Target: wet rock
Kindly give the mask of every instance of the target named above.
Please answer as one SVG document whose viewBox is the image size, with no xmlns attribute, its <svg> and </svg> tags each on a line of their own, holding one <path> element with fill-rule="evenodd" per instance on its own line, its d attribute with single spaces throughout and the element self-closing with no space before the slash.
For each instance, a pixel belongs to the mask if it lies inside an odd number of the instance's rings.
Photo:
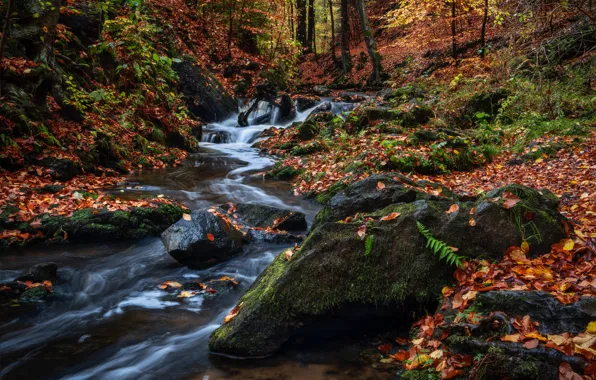
<svg viewBox="0 0 596 380">
<path fill-rule="evenodd" d="M 46 185 L 38 189 L 39 193 L 57 194 L 65 188 L 65 186 L 56 184 L 49 184 L 51 185 Z"/>
<path fill-rule="evenodd" d="M 491 117 L 495 117 L 500 107 L 500 103 L 509 96 L 509 90 L 502 88 L 498 89 L 476 94 L 470 99 L 465 104 L 462 111 L 462 116 L 465 120 L 472 121 L 476 120 L 476 115 L 479 113 L 483 113 Z"/>
<path fill-rule="evenodd" d="M 68 159 L 61 159 L 50 157 L 45 158 L 37 161 L 37 164 L 41 166 L 50 168 L 53 179 L 60 181 L 67 181 L 73 178 L 81 173 L 81 166 L 73 161 Z"/>
<path fill-rule="evenodd" d="M 328 96 L 331 94 L 331 90 L 328 88 L 324 86 L 316 85 L 318 86 L 314 86 L 312 90 L 312 93 L 318 96 Z"/>
<path fill-rule="evenodd" d="M 302 112 L 308 109 L 312 108 L 316 106 L 318 102 L 318 99 L 313 97 L 300 96 L 296 96 L 295 99 L 296 105 L 296 109 L 298 112 Z"/>
<path fill-rule="evenodd" d="M 57 242 L 64 241 L 62 236 L 67 236 L 69 241 L 102 241 L 138 239 L 148 236 L 157 236 L 183 215 L 183 209 L 179 206 L 167 204 L 161 204 L 157 207 L 140 207 L 134 208 L 129 211 L 113 211 L 89 209 L 77 210 L 71 217 L 55 216 L 45 216 L 41 218 L 42 225 L 41 230 L 48 239 Z"/>
<path fill-rule="evenodd" d="M 417 131 L 414 134 L 420 141 L 429 142 L 435 141 L 439 139 L 439 134 L 436 132 L 431 130 L 421 129 Z"/>
<path fill-rule="evenodd" d="M 576 303 L 564 305 L 547 292 L 535 291 L 493 291 L 484 293 L 479 293 L 474 302 L 475 307 L 480 311 L 490 312 L 498 310 L 510 315 L 529 315 L 533 321 L 539 322 L 538 330 L 543 334 L 558 334 L 564 331 L 575 334 L 584 332 L 588 323 L 596 319 L 596 298 L 590 297 L 583 297 Z"/>
<path fill-rule="evenodd" d="M 25 273 L 25 274 L 15 280 L 23 282 L 27 281 L 38 282 L 42 282 L 46 280 L 52 281 L 57 279 L 57 271 L 58 267 L 56 263 L 50 262 L 48 263 L 43 263 L 35 265 L 29 268 Z"/>
<path fill-rule="evenodd" d="M 60 13 L 59 23 L 67 26 L 72 34 L 78 38 L 84 47 L 86 47 L 95 43 L 99 40 L 103 24 L 102 15 L 102 11 L 92 3 L 78 2 L 70 5 L 79 12 L 68 12 Z"/>
<path fill-rule="evenodd" d="M 300 212 L 293 211 L 257 204 L 244 204 L 236 204 L 234 212 L 244 224 L 251 227 L 266 228 L 270 227 L 281 230 L 292 231 L 303 231 L 307 229 L 307 224 L 305 214 Z M 228 211 L 230 207 L 228 204 L 220 206 L 223 210 Z"/>
<path fill-rule="evenodd" d="M 235 289 L 239 285 L 238 281 L 228 277 L 223 277 L 219 279 L 214 279 L 203 282 L 195 281 L 185 282 L 181 288 L 187 291 L 192 291 L 201 292 L 205 294 L 214 295 L 223 295 Z"/>
<path fill-rule="evenodd" d="M 175 259 L 181 263 L 193 267 L 206 267 L 225 260 L 240 252 L 242 248 L 242 234 L 237 230 L 229 226 L 220 218 L 204 210 L 191 212 L 191 221 L 181 219 L 162 233 L 161 237 L 168 253 Z"/>
<path fill-rule="evenodd" d="M 35 286 L 37 287 L 30 288 L 23 292 L 20 296 L 19 300 L 22 302 L 40 302 L 46 300 L 49 295 L 51 294 L 48 289 L 43 286 Z"/>
<path fill-rule="evenodd" d="M 296 110 L 294 106 L 294 103 L 290 96 L 285 93 L 281 98 L 278 106 L 279 110 L 279 121 L 284 122 L 290 120 L 294 118 L 296 114 Z"/>
<path fill-rule="evenodd" d="M 324 112 L 316 113 L 313 112 L 303 123 L 297 126 L 296 133 L 296 137 L 300 140 L 304 141 L 309 140 L 315 137 L 321 130 L 323 126 L 333 120 L 335 117 L 332 113 L 328 112 Z"/>
<path fill-rule="evenodd" d="M 376 190 L 378 178 L 354 184 L 343 193 L 337 195 L 333 207 L 322 210 L 323 216 L 300 248 L 289 260 L 282 252 L 260 276 L 240 301 L 243 305 L 236 317 L 216 330 L 210 338 L 209 347 L 214 352 L 245 357 L 269 356 L 291 337 L 300 335 L 304 329 L 316 329 L 322 321 L 333 317 L 338 324 L 358 305 L 373 308 L 389 306 L 401 317 L 411 315 L 412 311 L 436 306 L 436 300 L 442 288 L 453 281 L 452 269 L 426 248 L 426 239 L 418 232 L 417 221 L 427 227 L 435 238 L 459 249 L 458 254 L 467 257 L 487 256 L 498 260 L 509 246 L 520 244 L 524 236 L 531 236 L 519 229 L 514 216 L 530 208 L 535 215 L 533 220 L 544 242 L 531 241 L 532 251 L 539 254 L 566 235 L 561 223 L 565 219 L 556 211 L 556 201 L 549 196 L 519 185 L 512 185 L 497 189 L 475 202 L 429 196 L 418 191 L 413 191 L 388 182 L 384 189 Z M 358 209 L 367 209 L 376 222 L 368 225 L 365 240 L 358 233 L 363 221 L 338 222 L 328 215 L 334 210 L 345 210 L 341 215 L 357 213 Z M 504 209 L 499 197 L 505 192 L 511 192 L 520 197 L 520 208 Z M 389 221 L 381 221 L 381 217 L 398 212 L 398 217 Z M 477 222 L 475 226 L 468 224 L 472 207 Z M 388 191 L 381 197 L 373 196 L 371 188 L 373 184 L 376 192 Z M 456 202 L 460 210 L 450 213 L 445 212 Z M 396 203 L 383 207 L 394 196 Z M 345 204 L 352 204 L 353 210 L 346 209 Z M 366 323 L 364 318 L 354 324 Z"/>
<path fill-rule="evenodd" d="M 419 193 L 411 189 L 404 187 L 402 183 L 387 175 L 374 175 L 356 183 L 332 197 L 330 202 L 317 215 L 311 229 L 314 230 L 326 222 L 342 220 L 349 216 L 353 216 L 357 213 L 362 212 L 371 212 L 393 204 L 404 202 L 405 203 L 413 202 Z M 377 190 L 377 186 L 380 181 L 386 186 L 382 191 Z"/>
<path fill-rule="evenodd" d="M 176 71 L 180 79 L 178 82 L 185 99 L 187 106 L 191 113 L 207 122 L 221 121 L 237 110 L 237 102 L 224 88 L 211 73 L 187 60 L 184 61 L 172 64 L 172 68 Z"/>
<path fill-rule="evenodd" d="M 250 242 L 262 243 L 275 244 L 282 244 L 282 245 L 298 243 L 302 241 L 305 238 L 303 236 L 285 232 L 286 231 L 269 231 L 261 229 L 251 229 L 247 232 L 246 239 Z"/>
</svg>

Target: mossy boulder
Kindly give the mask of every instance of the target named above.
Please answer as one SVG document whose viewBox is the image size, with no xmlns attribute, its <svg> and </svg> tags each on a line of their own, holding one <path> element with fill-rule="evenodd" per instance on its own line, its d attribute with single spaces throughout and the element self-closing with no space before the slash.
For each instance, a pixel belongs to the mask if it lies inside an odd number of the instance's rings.
<svg viewBox="0 0 596 380">
<path fill-rule="evenodd" d="M 313 113 L 301 124 L 297 125 L 296 130 L 296 137 L 300 140 L 304 141 L 309 140 L 315 137 L 321 130 L 323 125 L 332 121 L 335 116 L 330 112 L 320 112 L 318 113 Z"/>
<path fill-rule="evenodd" d="M 280 164 L 275 166 L 267 172 L 265 176 L 270 179 L 285 180 L 292 179 L 301 174 L 305 170 L 301 169 L 297 169 L 291 166 L 284 166 Z"/>
<path fill-rule="evenodd" d="M 389 122 L 393 121 L 405 127 L 414 127 L 428 122 L 434 113 L 428 104 L 412 104 L 407 111 L 405 111 L 383 106 L 362 106 L 356 109 L 352 114 L 348 116 L 344 125 L 344 129 L 349 133 L 353 134 L 357 133 L 366 128 L 379 122 Z"/>
<path fill-rule="evenodd" d="M 497 89 L 475 94 L 465 103 L 461 112 L 461 122 L 471 122 L 475 120 L 477 114 L 482 113 L 491 118 L 497 115 L 501 102 L 507 98 L 511 93 L 505 88 L 499 88 Z"/>
<path fill-rule="evenodd" d="M 168 204 L 160 204 L 156 207 L 139 207 L 133 208 L 128 211 L 116 211 L 85 209 L 74 212 L 71 217 L 55 216 L 45 216 L 41 218 L 42 225 L 41 230 L 46 238 L 61 241 L 66 237 L 69 241 L 101 241 L 139 239 L 148 236 L 154 236 L 159 234 L 181 217 L 184 211 L 180 206 Z"/>
<path fill-rule="evenodd" d="M 536 226 L 542 226 L 544 244 L 556 243 L 565 234 L 560 222 L 564 220 L 556 210 L 556 202 L 534 190 L 515 185 L 499 189 L 476 201 L 463 201 L 456 199 L 432 196 L 389 181 L 385 177 L 384 188 L 379 189 L 377 183 L 384 181 L 378 177 L 362 181 L 337 194 L 316 219 L 315 226 L 299 250 L 288 260 L 285 253 L 280 254 L 258 279 L 240 301 L 241 307 L 238 316 L 212 333 L 209 345 L 214 352 L 245 357 L 269 356 L 291 337 L 331 316 L 349 315 L 352 308 L 392 306 L 399 315 L 406 316 L 414 310 L 435 304 L 442 288 L 452 281 L 453 268 L 443 262 L 426 247 L 426 239 L 418 232 L 417 221 L 431 230 L 433 237 L 459 249 L 458 254 L 468 257 L 488 256 L 499 259 L 510 245 L 520 245 L 523 239 L 522 232 L 516 224 L 515 209 L 504 209 L 500 196 L 505 192 L 516 191 L 526 204 L 534 210 Z M 376 222 L 368 222 L 364 240 L 358 233 L 364 221 L 357 219 L 347 222 L 337 220 L 357 212 L 367 212 Z M 400 215 L 396 218 L 383 222 L 382 217 L 393 213 Z M 470 224 L 470 213 L 475 208 L 474 214 L 476 224 Z M 447 212 L 453 204 L 458 204 L 459 211 Z"/>
</svg>

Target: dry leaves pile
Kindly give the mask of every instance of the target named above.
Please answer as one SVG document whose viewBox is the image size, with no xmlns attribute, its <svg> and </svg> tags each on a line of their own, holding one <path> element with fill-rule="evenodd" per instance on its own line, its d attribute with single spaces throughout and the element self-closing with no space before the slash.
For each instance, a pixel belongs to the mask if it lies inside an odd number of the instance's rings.
<svg viewBox="0 0 596 380">
<path fill-rule="evenodd" d="M 519 247 L 512 247 L 508 249 L 500 263 L 492 264 L 484 260 L 475 260 L 464 263 L 464 267 L 456 270 L 453 275 L 459 284 L 454 288 L 447 287 L 443 288 L 443 302 L 441 310 L 457 309 L 458 313 L 453 323 L 464 322 L 478 326 L 485 317 L 472 310 L 465 311 L 478 293 L 497 290 L 513 290 L 524 291 L 539 290 L 549 292 L 564 305 L 578 301 L 581 296 L 596 297 L 596 252 L 585 245 L 579 244 L 570 239 L 564 239 L 558 244 L 553 245 L 550 253 L 531 259 L 527 257 L 529 247 L 527 243 Z M 388 356 L 383 361 L 395 361 L 404 362 L 405 369 L 434 368 L 444 380 L 464 373 L 462 369 L 472 364 L 472 357 L 452 354 L 442 342 L 449 336 L 449 328 L 443 328 L 435 335 L 436 328 L 447 327 L 443 314 L 438 313 L 433 316 L 427 316 L 418 321 L 413 327 L 419 327 L 419 332 L 415 338 L 409 342 L 397 337 L 397 343 L 401 345 L 410 344 L 409 350 L 400 350 L 393 354 L 389 354 L 392 345 L 383 345 L 378 348 Z M 565 331 L 555 334 L 541 335 L 538 329 L 539 324 L 527 315 L 510 317 L 510 323 L 516 332 L 499 338 L 502 342 L 521 343 L 524 349 L 534 349 L 540 346 L 558 351 L 569 356 L 578 355 L 591 363 L 584 371 L 584 377 L 577 374 L 564 362 L 558 371 L 575 379 L 588 379 L 596 376 L 596 321 L 588 323 L 585 332 L 575 335 Z"/>
<path fill-rule="evenodd" d="M 123 200 L 112 196 L 100 190 L 113 186 L 123 181 L 124 177 L 99 177 L 92 175 L 80 175 L 67 182 L 58 182 L 51 179 L 48 168 L 33 166 L 17 172 L 0 172 L 0 213 L 3 217 L 5 223 L 15 223 L 26 222 L 32 230 L 37 230 L 42 226 L 38 216 L 45 214 L 53 216 L 59 216 L 70 217 L 75 211 L 90 208 L 97 210 L 126 211 L 136 207 L 148 207 L 155 208 L 164 203 L 171 204 L 172 200 L 162 197 L 157 197 L 152 199 L 132 200 Z M 39 235 L 41 231 L 34 233 L 17 230 L 2 230 L 0 234 L 0 239 L 22 242 Z M 53 185 L 59 185 L 55 192 L 43 192 L 39 189 Z"/>
</svg>

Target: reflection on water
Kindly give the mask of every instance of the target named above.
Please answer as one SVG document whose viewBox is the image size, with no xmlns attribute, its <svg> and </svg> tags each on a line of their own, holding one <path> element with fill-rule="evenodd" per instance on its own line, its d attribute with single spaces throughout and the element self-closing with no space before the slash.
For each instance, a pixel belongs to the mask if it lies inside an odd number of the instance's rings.
<svg viewBox="0 0 596 380">
<path fill-rule="evenodd" d="M 26 268 L 37 263 L 53 261 L 59 265 L 60 282 L 54 284 L 53 300 L 47 303 L 0 309 L 0 379 L 103 379 L 204 378 L 257 379 L 274 378 L 303 379 L 326 378 L 376 378 L 379 373 L 373 373 L 359 362 L 357 351 L 346 358 L 333 347 L 308 355 L 300 351 L 283 353 L 273 358 L 260 361 L 238 361 L 210 355 L 207 347 L 208 337 L 254 280 L 284 247 L 276 246 L 249 246 L 239 257 L 205 270 L 192 270 L 180 265 L 168 255 L 159 238 L 148 238 L 143 241 L 31 248 L 10 251 L 0 256 L 0 282 L 14 279 Z M 289 194 L 290 186 L 287 182 L 261 181 L 247 175 L 261 171 L 273 164 L 272 160 L 249 146 L 269 124 L 236 129 L 234 120 L 212 125 L 208 129 L 226 132 L 230 137 L 227 144 L 203 143 L 200 153 L 189 159 L 183 167 L 158 171 L 140 172 L 130 177 L 127 183 L 112 191 L 120 196 L 135 198 L 148 194 L 162 194 L 178 199 L 194 209 L 227 202 L 250 202 L 301 210 L 310 222 L 320 207 Z M 157 285 L 167 280 L 182 282 L 196 279 L 207 280 L 224 276 L 235 277 L 241 284 L 229 293 L 214 297 L 173 298 L 169 293 L 158 289 Z M 310 110 L 296 116 L 298 121 L 306 118 Z"/>
</svg>

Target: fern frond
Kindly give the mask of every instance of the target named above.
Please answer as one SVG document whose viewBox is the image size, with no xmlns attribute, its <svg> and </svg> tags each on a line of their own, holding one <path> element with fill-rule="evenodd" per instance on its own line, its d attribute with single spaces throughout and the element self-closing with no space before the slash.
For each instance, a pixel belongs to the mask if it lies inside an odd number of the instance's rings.
<svg viewBox="0 0 596 380">
<path fill-rule="evenodd" d="M 440 260 L 444 260 L 450 265 L 454 265 L 454 264 L 458 267 L 462 267 L 462 261 L 464 258 L 463 256 L 459 256 L 444 242 L 433 237 L 430 231 L 423 225 L 417 221 L 417 227 L 421 235 L 423 235 L 427 240 L 426 248 L 430 248 L 436 256 L 437 254 Z"/>
<path fill-rule="evenodd" d="M 372 251 L 374 240 L 374 235 L 368 235 L 365 241 L 365 256 L 368 256 Z"/>
</svg>

